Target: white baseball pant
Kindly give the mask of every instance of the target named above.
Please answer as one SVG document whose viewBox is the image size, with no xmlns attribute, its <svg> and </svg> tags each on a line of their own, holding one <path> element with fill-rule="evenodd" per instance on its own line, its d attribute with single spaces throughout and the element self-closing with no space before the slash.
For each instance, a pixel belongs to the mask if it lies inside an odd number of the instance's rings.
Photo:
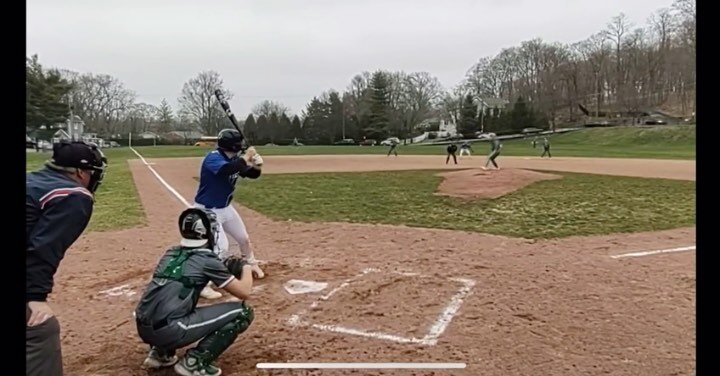
<svg viewBox="0 0 720 376">
<path fill-rule="evenodd" d="M 240 254 L 254 260 L 254 255 L 250 247 L 249 235 L 242 219 L 239 214 L 233 206 L 230 205 L 223 208 L 214 208 L 210 209 L 216 214 L 219 225 L 220 224 L 217 244 L 214 250 L 222 260 L 237 252 L 229 252 L 229 241 L 227 235 L 228 234 L 238 243 Z M 202 208 L 206 208 L 201 204 L 195 203 L 195 207 Z"/>
<path fill-rule="evenodd" d="M 461 148 L 460 151 L 459 156 L 463 156 L 466 152 L 468 156 L 471 156 L 470 150 L 468 149 Z"/>
</svg>

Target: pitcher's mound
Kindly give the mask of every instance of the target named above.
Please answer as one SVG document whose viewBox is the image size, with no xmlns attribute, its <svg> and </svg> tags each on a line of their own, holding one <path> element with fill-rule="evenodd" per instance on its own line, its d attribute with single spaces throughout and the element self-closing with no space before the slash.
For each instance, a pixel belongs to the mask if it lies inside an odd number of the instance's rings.
<svg viewBox="0 0 720 376">
<path fill-rule="evenodd" d="M 449 172 L 440 174 L 444 179 L 438 188 L 437 194 L 455 197 L 474 198 L 497 198 L 517 190 L 538 181 L 558 179 L 562 176 L 521 169 L 509 169 L 493 170 L 471 169 L 467 170 Z"/>
</svg>

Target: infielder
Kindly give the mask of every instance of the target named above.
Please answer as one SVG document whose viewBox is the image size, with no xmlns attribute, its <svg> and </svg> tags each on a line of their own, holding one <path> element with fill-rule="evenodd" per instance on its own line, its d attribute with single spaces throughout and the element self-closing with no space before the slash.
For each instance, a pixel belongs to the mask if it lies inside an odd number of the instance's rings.
<svg viewBox="0 0 720 376">
<path fill-rule="evenodd" d="M 485 170 L 487 170 L 489 164 L 492 163 L 496 170 L 500 169 L 495 160 L 500 154 L 503 145 L 500 142 L 498 138 L 494 135 L 491 142 L 491 151 L 485 166 L 481 167 Z"/>
<path fill-rule="evenodd" d="M 550 149 L 550 145 L 549 141 L 547 137 L 546 136 L 543 140 L 543 152 L 541 156 L 542 159 L 545 155 L 547 152 L 548 157 L 551 158 Z"/>
<path fill-rule="evenodd" d="M 472 150 L 471 146 L 469 142 L 465 141 L 461 146 L 460 149 L 459 156 L 463 156 L 466 152 L 468 156 L 471 156 L 471 152 Z"/>
<path fill-rule="evenodd" d="M 144 369 L 156 369 L 173 366 L 176 373 L 184 376 L 207 375 L 221 375 L 221 369 L 211 364 L 235 341 L 239 334 L 247 330 L 254 318 L 254 310 L 243 301 L 250 297 L 253 282 L 252 266 L 233 255 L 222 261 L 213 250 L 219 238 L 220 228 L 214 212 L 207 209 L 189 208 L 181 213 L 178 223 L 181 236 L 180 245 L 168 249 L 160 259 L 149 282 L 134 312 L 138 335 L 151 348 L 143 364 Z M 210 280 L 240 300 L 201 307 L 197 307 L 200 293 Z M 197 341 L 197 345 L 187 351 L 180 361 L 175 353 L 178 349 L 189 345 Z"/>
<path fill-rule="evenodd" d="M 392 152 L 393 152 L 396 157 L 398 156 L 396 148 L 397 148 L 397 142 L 396 144 L 394 140 L 390 142 L 390 148 L 387 154 L 388 158 Z"/>
<path fill-rule="evenodd" d="M 251 245 L 248 233 L 243 221 L 237 211 L 231 204 L 235 187 L 238 177 L 257 179 L 261 174 L 261 167 L 264 161 L 252 146 L 242 156 L 238 155 L 243 145 L 243 138 L 239 131 L 232 129 L 224 129 L 219 133 L 217 143 L 218 147 L 206 155 L 201 166 L 199 187 L 194 200 L 196 208 L 206 208 L 211 210 L 215 213 L 220 224 L 218 240 L 215 251 L 221 259 L 225 259 L 234 253 L 229 251 L 228 233 L 238 244 L 240 253 L 252 266 L 252 270 L 257 278 L 264 278 L 264 273 L 257 264 Z M 201 296 L 208 299 L 215 299 L 223 296 L 208 286 L 202 291 Z"/>
</svg>

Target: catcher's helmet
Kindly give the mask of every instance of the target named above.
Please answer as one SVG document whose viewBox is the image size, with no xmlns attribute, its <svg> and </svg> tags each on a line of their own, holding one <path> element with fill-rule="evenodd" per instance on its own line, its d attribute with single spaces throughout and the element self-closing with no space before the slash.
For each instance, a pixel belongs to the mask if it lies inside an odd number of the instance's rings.
<svg viewBox="0 0 720 376">
<path fill-rule="evenodd" d="M 182 247 L 195 248 L 204 247 L 212 250 L 217 243 L 217 239 L 219 232 L 219 223 L 218 225 L 216 214 L 210 210 L 197 208 L 189 208 L 182 212 L 179 218 L 179 229 L 182 238 L 180 244 Z"/>
<path fill-rule="evenodd" d="M 103 180 L 107 163 L 107 159 L 96 144 L 82 141 L 74 141 L 62 140 L 53 145 L 53 153 L 52 158 L 46 163 L 49 167 L 63 170 L 75 168 L 90 171 L 91 175 L 87 189 L 94 193 Z"/>
<path fill-rule="evenodd" d="M 234 129 L 224 129 L 219 132 L 217 141 L 218 147 L 225 150 L 233 152 L 239 152 L 243 150 L 244 138 L 238 130 Z"/>
</svg>

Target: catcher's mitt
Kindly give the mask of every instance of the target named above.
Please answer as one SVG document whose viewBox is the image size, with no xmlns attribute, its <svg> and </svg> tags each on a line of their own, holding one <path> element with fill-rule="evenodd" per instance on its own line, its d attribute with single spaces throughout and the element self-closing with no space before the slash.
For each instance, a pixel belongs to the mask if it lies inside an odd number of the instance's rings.
<svg viewBox="0 0 720 376">
<path fill-rule="evenodd" d="M 243 266 L 249 264 L 245 259 L 235 256 L 231 256 L 224 260 L 225 265 L 231 273 L 238 279 L 242 278 Z"/>
</svg>

